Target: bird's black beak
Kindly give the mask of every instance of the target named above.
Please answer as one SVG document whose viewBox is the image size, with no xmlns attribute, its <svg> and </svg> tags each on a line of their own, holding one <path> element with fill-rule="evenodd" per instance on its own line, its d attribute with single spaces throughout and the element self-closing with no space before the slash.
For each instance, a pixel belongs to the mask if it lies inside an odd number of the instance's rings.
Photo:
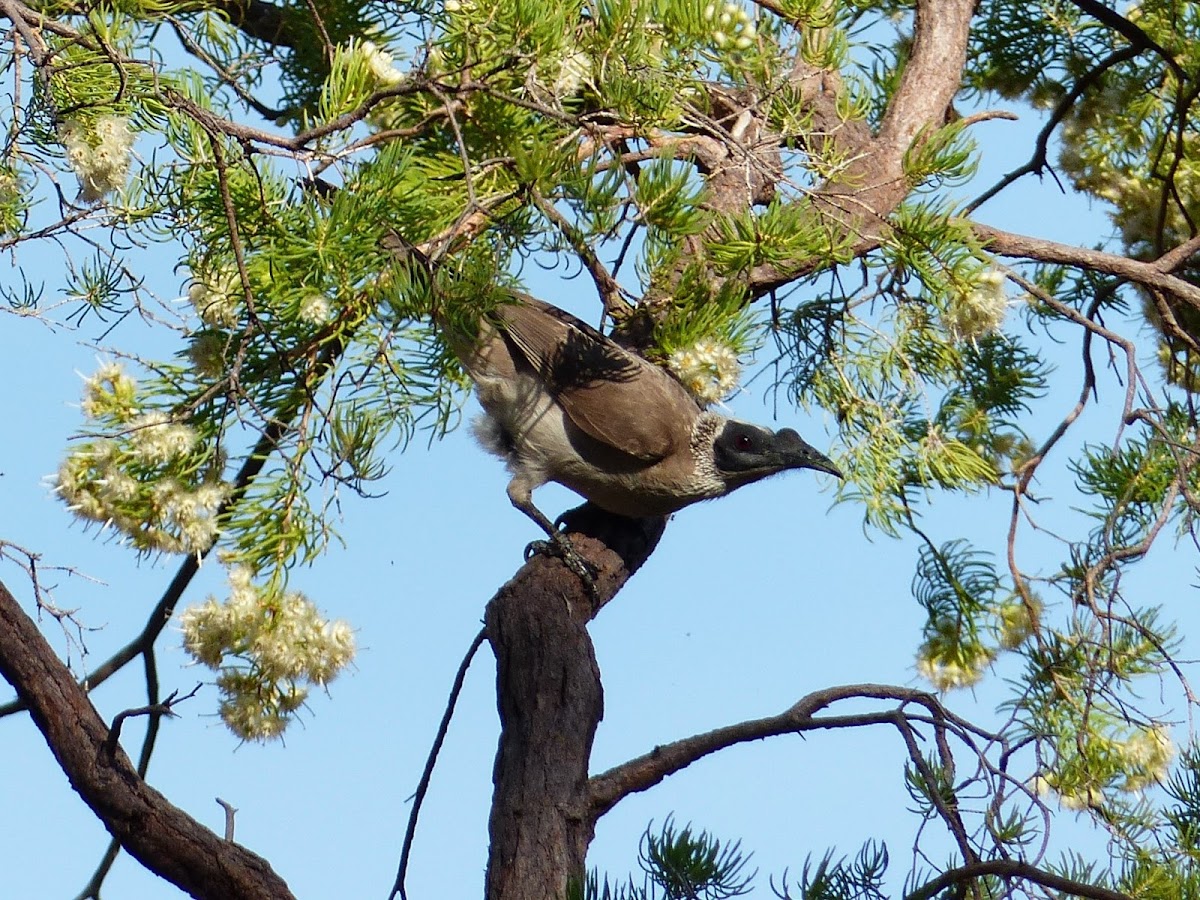
<svg viewBox="0 0 1200 900">
<path fill-rule="evenodd" d="M 783 429 L 776 433 L 776 449 L 785 468 L 808 468 L 827 473 L 841 479 L 845 474 L 826 456 L 807 443 L 792 429 Z"/>
</svg>

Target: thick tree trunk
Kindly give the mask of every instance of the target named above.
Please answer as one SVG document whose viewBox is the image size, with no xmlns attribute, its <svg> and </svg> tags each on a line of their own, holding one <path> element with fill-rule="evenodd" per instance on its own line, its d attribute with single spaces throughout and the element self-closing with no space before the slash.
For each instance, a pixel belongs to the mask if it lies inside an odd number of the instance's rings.
<svg viewBox="0 0 1200 900">
<path fill-rule="evenodd" d="M 586 625 L 655 548 L 666 520 L 628 520 L 585 506 L 570 519 L 571 537 L 582 556 L 597 567 L 597 599 L 559 560 L 536 556 L 491 600 L 485 618 L 487 634 L 497 658 L 497 696 L 502 729 L 494 772 L 495 789 L 489 825 L 491 842 L 486 884 L 486 900 L 564 900 L 569 884 L 584 877 L 586 853 L 596 824 L 588 795 L 588 768 L 594 735 L 604 709 L 599 671 Z"/>
</svg>

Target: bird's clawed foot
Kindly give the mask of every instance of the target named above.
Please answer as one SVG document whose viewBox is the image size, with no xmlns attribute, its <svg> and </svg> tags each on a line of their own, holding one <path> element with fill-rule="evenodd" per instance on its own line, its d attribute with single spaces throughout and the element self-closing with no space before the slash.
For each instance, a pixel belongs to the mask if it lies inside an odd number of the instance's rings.
<svg viewBox="0 0 1200 900">
<path fill-rule="evenodd" d="M 555 532 L 549 540 L 539 540 L 531 542 L 525 549 L 525 559 L 529 560 L 535 553 L 560 558 L 565 566 L 583 582 L 594 602 L 599 602 L 599 597 L 595 580 L 599 570 L 594 564 L 582 557 L 566 535 L 561 532 Z"/>
</svg>

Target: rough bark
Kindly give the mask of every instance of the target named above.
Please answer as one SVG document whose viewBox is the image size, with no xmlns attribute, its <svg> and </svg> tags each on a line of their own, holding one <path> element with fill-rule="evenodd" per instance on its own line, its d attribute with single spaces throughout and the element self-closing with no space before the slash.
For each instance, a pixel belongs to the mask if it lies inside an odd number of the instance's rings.
<svg viewBox="0 0 1200 900">
<path fill-rule="evenodd" d="M 570 518 L 568 529 L 579 554 L 597 568 L 595 597 L 560 560 L 536 555 L 499 591 L 486 610 L 485 627 L 497 659 L 497 696 L 502 729 L 494 770 L 494 794 L 489 827 L 491 840 L 486 882 L 488 900 L 562 900 L 571 882 L 584 876 L 586 853 L 595 829 L 587 771 L 595 732 L 603 713 L 602 687 L 587 624 L 649 555 L 664 530 L 665 519 L 628 520 L 585 505 Z"/>
<path fill-rule="evenodd" d="M 110 743 L 110 730 L 72 676 L 5 586 L 0 582 L 0 673 L 14 688 L 74 788 L 123 848 L 142 864 L 193 897 L 209 900 L 286 900 L 293 896 L 284 881 L 273 871 L 267 861 L 236 843 L 225 841 L 180 810 L 140 778 L 119 744 Z"/>
</svg>

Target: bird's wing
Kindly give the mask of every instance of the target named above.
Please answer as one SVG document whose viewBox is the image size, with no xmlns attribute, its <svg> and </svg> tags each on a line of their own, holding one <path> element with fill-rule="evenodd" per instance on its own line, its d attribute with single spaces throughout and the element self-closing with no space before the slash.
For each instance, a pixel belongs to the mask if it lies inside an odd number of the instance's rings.
<svg viewBox="0 0 1200 900">
<path fill-rule="evenodd" d="M 652 461 L 663 459 L 691 438 L 691 426 L 699 408 L 683 388 L 663 370 L 624 349 L 598 331 L 565 311 L 523 295 L 518 302 L 503 305 L 495 311 L 501 328 L 541 377 L 574 424 L 594 439 L 641 460 Z"/>
</svg>

